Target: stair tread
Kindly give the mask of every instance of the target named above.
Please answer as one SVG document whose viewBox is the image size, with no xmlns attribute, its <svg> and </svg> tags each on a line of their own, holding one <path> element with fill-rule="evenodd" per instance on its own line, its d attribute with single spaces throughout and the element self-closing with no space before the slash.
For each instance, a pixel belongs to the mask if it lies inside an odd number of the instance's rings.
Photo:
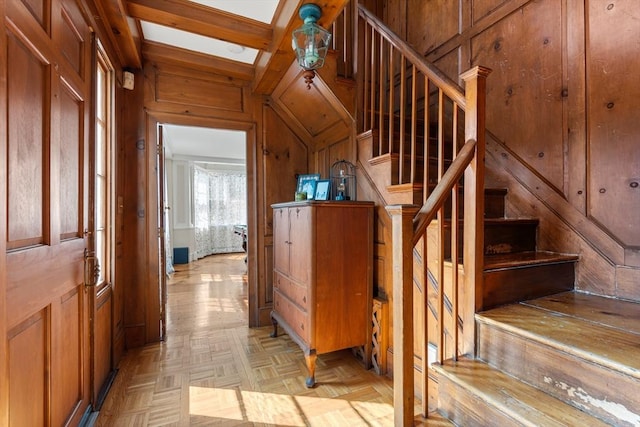
<svg viewBox="0 0 640 427">
<path fill-rule="evenodd" d="M 530 339 L 593 363 L 621 372 L 636 378 L 640 379 L 640 357 L 634 355 L 639 355 L 640 341 L 640 334 L 623 330 L 618 327 L 600 323 L 566 314 L 559 311 L 553 311 L 528 304 L 514 304 L 496 308 L 476 314 L 477 322 L 495 326 Z"/>
<path fill-rule="evenodd" d="M 536 307 L 601 324 L 627 331 L 640 335 L 640 303 L 605 297 L 579 292 L 565 292 L 563 293 L 549 296 L 523 302 L 522 304 Z"/>
<path fill-rule="evenodd" d="M 521 252 L 485 255 L 485 264 L 484 269 L 485 271 L 503 268 L 523 267 L 536 265 L 575 261 L 579 258 L 574 255 L 561 254 L 547 251 L 529 251 L 525 252 Z"/>
<path fill-rule="evenodd" d="M 453 382 L 464 387 L 478 397 L 525 425 L 536 426 L 561 426 L 574 425 L 607 426 L 607 424 L 578 409 L 566 404 L 542 391 L 518 380 L 501 371 L 496 369 L 481 361 L 465 358 L 461 358 L 456 362 L 449 360 L 442 365 L 433 365 L 433 369 Z"/>
</svg>

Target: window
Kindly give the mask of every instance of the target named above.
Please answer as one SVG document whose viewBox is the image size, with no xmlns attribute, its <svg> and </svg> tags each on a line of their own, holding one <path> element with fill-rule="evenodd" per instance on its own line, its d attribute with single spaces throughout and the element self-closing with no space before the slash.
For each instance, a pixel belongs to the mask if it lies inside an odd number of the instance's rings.
<svg viewBox="0 0 640 427">
<path fill-rule="evenodd" d="M 100 265 L 100 275 L 97 281 L 98 291 L 110 281 L 111 245 L 113 239 L 111 226 L 113 218 L 113 188 L 111 180 L 113 163 L 112 158 L 112 132 L 114 71 L 104 51 L 99 47 L 97 56 L 96 79 L 95 155 L 94 180 L 95 186 L 94 191 L 95 227 L 95 255 Z"/>
</svg>

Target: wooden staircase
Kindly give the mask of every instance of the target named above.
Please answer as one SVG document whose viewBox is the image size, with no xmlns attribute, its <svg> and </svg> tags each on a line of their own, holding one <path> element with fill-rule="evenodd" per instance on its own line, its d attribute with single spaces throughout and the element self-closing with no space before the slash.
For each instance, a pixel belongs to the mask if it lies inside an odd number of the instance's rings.
<svg viewBox="0 0 640 427">
<path fill-rule="evenodd" d="M 640 426 L 640 304 L 570 291 L 554 295 L 499 307 L 477 314 L 478 334 L 478 356 L 476 360 L 466 357 L 432 366 L 438 376 L 439 412 L 458 425 L 473 426 L 501 425 L 562 426 Z"/>
<path fill-rule="evenodd" d="M 478 66 L 460 75 L 464 90 L 440 72 L 364 8 L 359 6 L 359 63 L 370 65 L 359 73 L 362 91 L 357 142 L 359 181 L 367 183 L 387 211 L 391 240 L 386 257 L 392 259 L 393 359 L 395 425 L 414 425 L 414 392 L 422 397 L 421 412 L 426 417 L 433 409 L 459 426 L 594 426 L 601 425 L 640 426 L 640 304 L 575 293 L 577 256 L 544 251 L 537 246 L 538 220 L 534 218 L 505 218 L 505 190 L 484 188 L 485 122 L 486 79 L 491 70 Z"/>
<path fill-rule="evenodd" d="M 485 198 L 483 291 L 481 297 L 482 311 L 474 316 L 477 327 L 477 358 L 466 356 L 431 365 L 437 386 L 435 407 L 442 416 L 461 426 L 506 426 L 510 425 L 559 426 L 640 425 L 640 304 L 574 292 L 576 256 L 540 250 L 536 243 L 538 220 L 530 218 L 506 218 L 504 213 L 506 189 L 485 189 Z M 381 177 L 395 172 L 398 156 L 387 155 L 360 161 L 365 173 L 379 181 L 388 183 L 390 179 Z M 415 203 L 415 187 L 406 192 L 403 185 L 386 184 L 377 191 L 398 203 Z M 451 210 L 444 209 L 448 216 L 444 220 L 444 255 L 451 269 Z M 359 135 L 359 154 L 373 153 L 366 145 L 375 143 L 376 130 Z M 428 226 L 434 234 L 439 225 L 437 220 Z M 447 315 L 451 315 L 450 304 L 446 304 Z M 462 238 L 459 233 L 458 245 L 462 247 Z"/>
</svg>

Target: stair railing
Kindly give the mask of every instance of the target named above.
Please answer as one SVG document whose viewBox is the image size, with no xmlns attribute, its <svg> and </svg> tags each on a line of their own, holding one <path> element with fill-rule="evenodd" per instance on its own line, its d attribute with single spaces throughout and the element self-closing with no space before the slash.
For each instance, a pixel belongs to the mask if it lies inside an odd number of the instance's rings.
<svg viewBox="0 0 640 427">
<path fill-rule="evenodd" d="M 373 150 L 375 156 L 398 156 L 397 174 L 391 183 L 410 185 L 423 190 L 423 206 L 395 205 L 386 207 L 392 221 L 392 264 L 393 362 L 395 425 L 412 425 L 414 413 L 414 334 L 424 338 L 421 358 L 422 379 L 420 384 L 423 416 L 428 417 L 429 366 L 432 360 L 440 364 L 446 357 L 455 359 L 462 354 L 475 354 L 475 327 L 476 293 L 481 292 L 483 267 L 484 213 L 485 105 L 487 68 L 475 67 L 459 76 L 466 83 L 464 91 L 363 7 L 358 7 L 358 76 L 361 89 L 360 100 L 359 132 L 378 128 L 379 139 Z M 421 305 L 424 314 L 422 324 L 414 325 L 413 301 L 415 274 L 423 278 Z M 445 239 L 445 208 L 450 210 L 450 237 Z M 464 180 L 463 210 L 459 198 L 459 187 L 462 176 Z M 422 257 L 422 271 L 415 272 L 416 257 Z M 460 272 L 459 242 L 462 242 L 462 263 L 464 274 Z M 450 260 L 450 274 L 446 275 L 445 256 Z M 436 326 L 429 324 L 430 313 L 434 313 Z M 430 346 L 436 347 L 435 357 L 429 357 Z M 431 139 L 436 141 L 436 150 L 429 149 Z M 436 242 L 436 250 L 430 245 L 429 240 Z M 430 229 L 435 219 L 438 225 Z M 464 216 L 460 225 L 461 210 Z"/>
<path fill-rule="evenodd" d="M 331 45 L 331 49 L 337 53 L 336 70 L 338 78 L 349 79 L 354 79 L 354 45 L 355 23 L 357 14 L 356 10 L 357 2 L 353 1 L 348 3 L 332 24 L 329 29 L 332 34 Z"/>
</svg>

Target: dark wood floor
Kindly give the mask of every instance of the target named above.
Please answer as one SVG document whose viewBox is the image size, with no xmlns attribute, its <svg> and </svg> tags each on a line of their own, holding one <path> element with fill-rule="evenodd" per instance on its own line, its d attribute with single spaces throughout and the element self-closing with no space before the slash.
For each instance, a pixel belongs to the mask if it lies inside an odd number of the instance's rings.
<svg viewBox="0 0 640 427">
<path fill-rule="evenodd" d="M 167 338 L 164 342 L 129 351 L 120 365 L 118 374 L 96 421 L 97 426 L 167 426 L 212 425 L 361 426 L 393 424 L 393 393 L 391 380 L 364 369 L 348 350 L 319 356 L 316 377 L 318 384 L 314 389 L 307 389 L 304 384 L 307 373 L 302 351 L 285 335 L 270 339 L 271 327 L 248 328 L 246 270 L 243 254 L 211 256 L 187 265 L 179 265 L 168 283 Z M 451 425 L 438 420 L 431 420 L 428 425 Z M 426 424 L 419 415 L 416 419 L 418 424 Z"/>
</svg>

